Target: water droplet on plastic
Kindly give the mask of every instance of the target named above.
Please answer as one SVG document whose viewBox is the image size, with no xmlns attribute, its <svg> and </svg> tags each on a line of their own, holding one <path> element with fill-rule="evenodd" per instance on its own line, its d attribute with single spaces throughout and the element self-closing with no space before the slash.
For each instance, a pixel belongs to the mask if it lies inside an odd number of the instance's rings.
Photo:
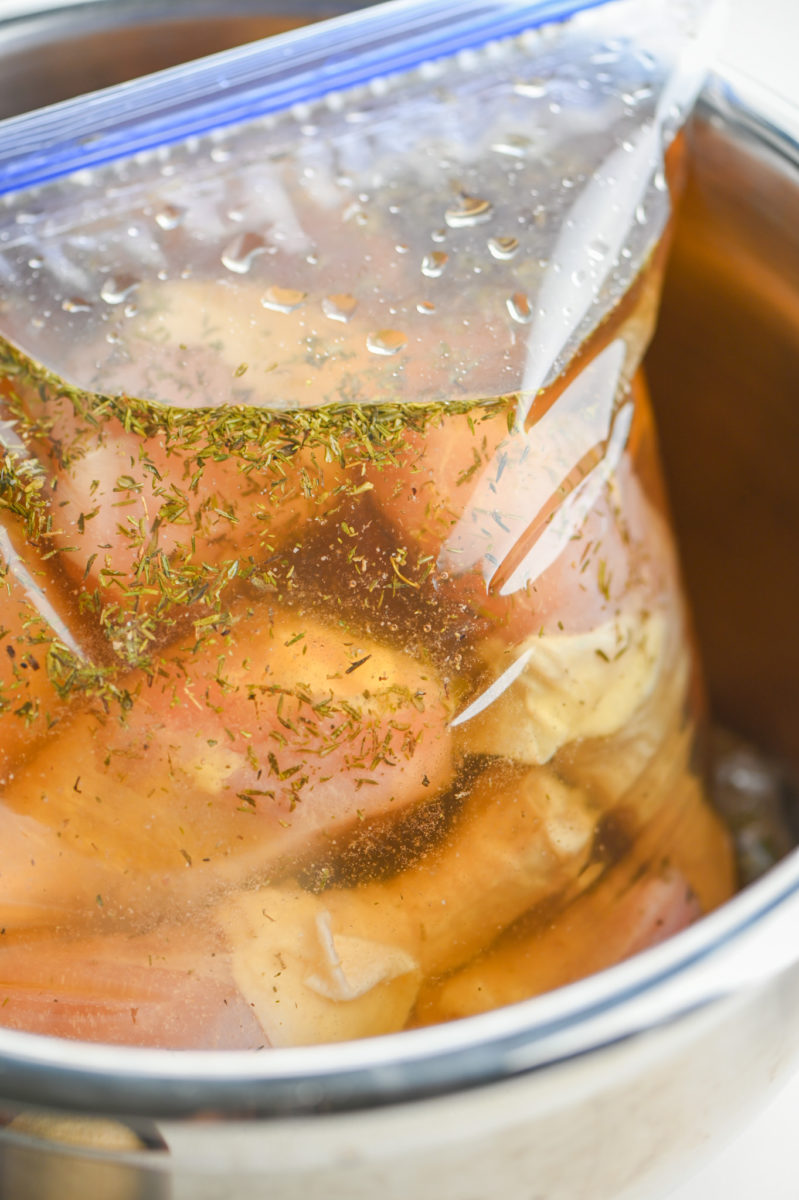
<svg viewBox="0 0 799 1200">
<path fill-rule="evenodd" d="M 564 189 L 568 190 L 572 189 L 575 185 L 575 181 L 572 177 L 564 176 L 561 180 L 561 185 Z"/>
<path fill-rule="evenodd" d="M 428 301 L 419 301 L 416 306 L 417 312 L 423 315 L 429 315 L 435 312 L 435 305 Z"/>
<path fill-rule="evenodd" d="M 324 297 L 321 305 L 323 313 L 330 319 L 345 323 L 349 321 L 356 309 L 358 303 L 355 297 L 347 293 L 337 293 Z"/>
<path fill-rule="evenodd" d="M 368 215 L 357 201 L 354 201 L 344 209 L 342 216 L 342 220 L 346 222 L 353 222 L 359 225 L 365 225 L 368 221 Z"/>
<path fill-rule="evenodd" d="M 28 267 L 33 270 L 37 270 L 41 268 L 44 264 L 44 259 L 38 256 L 32 256 L 28 261 Z"/>
<path fill-rule="evenodd" d="M 600 262 L 605 259 L 610 250 L 609 244 L 602 237 L 597 237 L 588 244 L 587 250 L 589 258 L 596 262 Z"/>
<path fill-rule="evenodd" d="M 513 90 L 516 94 L 527 98 L 536 99 L 543 97 L 547 93 L 548 87 L 548 81 L 541 77 L 535 77 L 525 81 L 519 81 L 514 85 Z"/>
<path fill-rule="evenodd" d="M 651 97 L 653 93 L 653 89 L 651 85 L 647 84 L 639 87 L 631 91 L 622 93 L 621 98 L 623 102 L 630 107 L 634 107 Z"/>
<path fill-rule="evenodd" d="M 245 232 L 235 237 L 222 252 L 221 261 L 228 270 L 238 274 L 246 274 L 251 268 L 255 258 L 266 251 L 266 243 L 260 235 L 250 232 Z"/>
<path fill-rule="evenodd" d="M 529 324 L 533 318 L 533 311 L 528 296 L 522 292 L 517 292 L 507 299 L 506 303 L 508 311 L 513 320 L 520 324 Z"/>
<path fill-rule="evenodd" d="M 612 50 L 603 49 L 592 55 L 589 60 L 593 65 L 608 64 L 615 64 L 618 60 L 619 56 L 617 52 Z"/>
<path fill-rule="evenodd" d="M 171 205 L 165 205 L 155 216 L 156 223 L 162 230 L 172 230 L 178 227 L 183 221 L 185 217 L 185 210 L 177 206 Z"/>
<path fill-rule="evenodd" d="M 297 309 L 305 300 L 307 293 L 296 289 L 274 285 L 269 287 L 261 298 L 262 306 L 270 310 L 285 313 L 289 313 Z"/>
<path fill-rule="evenodd" d="M 572 283 L 577 287 L 581 287 L 587 281 L 587 272 L 581 268 L 572 272 L 571 279 Z"/>
<path fill-rule="evenodd" d="M 409 252 L 410 247 L 405 243 L 396 243 L 394 248 L 397 253 L 401 254 L 405 254 Z"/>
<path fill-rule="evenodd" d="M 647 221 L 647 214 L 644 204 L 637 205 L 635 212 L 635 220 L 640 225 L 646 225 Z"/>
<path fill-rule="evenodd" d="M 126 301 L 139 285 L 139 280 L 129 275 L 110 277 L 103 283 L 100 293 L 101 298 L 109 305 L 117 305 Z"/>
<path fill-rule="evenodd" d="M 310 265 L 317 265 L 319 262 L 319 255 L 317 251 L 310 251 L 305 257 L 305 261 Z"/>
<path fill-rule="evenodd" d="M 374 354 L 389 356 L 394 355 L 404 348 L 407 343 L 407 337 L 400 330 L 384 329 L 369 334 L 366 340 L 367 349 Z"/>
<path fill-rule="evenodd" d="M 472 226 L 489 220 L 493 213 L 493 206 L 490 201 L 474 196 L 463 194 L 456 203 L 446 210 L 445 215 L 446 224 L 453 228 Z"/>
<path fill-rule="evenodd" d="M 447 236 L 447 230 L 442 228 L 433 231 L 430 236 L 432 241 L 436 243 L 441 243 L 445 241 Z"/>
<path fill-rule="evenodd" d="M 519 249 L 519 244 L 518 239 L 511 237 L 493 237 L 488 239 L 487 243 L 489 251 L 494 258 L 502 261 L 506 261 L 515 257 Z"/>
<path fill-rule="evenodd" d="M 658 170 L 655 174 L 653 180 L 653 184 L 656 190 L 660 192 L 665 192 L 668 186 L 666 177 L 663 170 Z"/>
<path fill-rule="evenodd" d="M 71 313 L 87 312 L 91 311 L 92 305 L 86 299 L 79 297 L 70 297 L 63 300 L 61 306 L 63 311 Z"/>
<path fill-rule="evenodd" d="M 511 134 L 492 144 L 491 148 L 494 152 L 514 158 L 524 158 L 528 153 L 532 144 L 530 138 L 520 134 Z"/>
<path fill-rule="evenodd" d="M 437 278 L 442 275 L 446 266 L 448 259 L 448 254 L 442 251 L 433 251 L 423 257 L 421 268 L 422 273 L 426 276 L 432 278 Z"/>
</svg>

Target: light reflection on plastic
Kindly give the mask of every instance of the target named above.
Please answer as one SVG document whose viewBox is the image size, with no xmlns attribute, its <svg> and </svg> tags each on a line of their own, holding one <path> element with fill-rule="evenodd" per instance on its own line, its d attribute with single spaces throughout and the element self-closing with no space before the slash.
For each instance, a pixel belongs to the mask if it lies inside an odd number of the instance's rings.
<svg viewBox="0 0 799 1200">
<path fill-rule="evenodd" d="M 627 404 L 618 412 L 603 458 L 564 501 L 531 549 L 500 590 L 500 595 L 510 595 L 536 579 L 555 561 L 581 526 L 600 497 L 601 491 L 610 480 L 620 460 L 626 444 L 633 417 L 633 404 Z"/>
<path fill-rule="evenodd" d="M 562 496 L 554 516 L 523 560 L 502 587 L 501 594 L 508 594 L 525 584 L 552 563 L 585 518 L 622 453 L 632 415 L 620 411 L 611 436 L 613 410 L 625 356 L 625 343 L 618 338 L 589 364 L 527 433 L 519 427 L 503 442 L 479 480 L 470 501 L 439 555 L 438 568 L 458 574 L 479 567 L 488 586 L 515 546 L 559 492 Z M 579 480 L 571 478 L 593 450 L 600 455 L 599 462 Z"/>
<path fill-rule="evenodd" d="M 6 530 L 0 526 L 0 558 L 5 564 L 10 573 L 19 583 L 24 590 L 30 603 L 53 630 L 56 635 L 78 659 L 83 660 L 85 655 L 73 637 L 68 627 L 51 604 L 42 589 L 28 570 L 22 558 L 15 548 Z"/>
<path fill-rule="evenodd" d="M 624 147 L 617 147 L 596 171 L 566 215 L 550 256 L 560 269 L 547 271 L 536 299 L 538 310 L 530 327 L 527 358 L 523 380 L 523 391 L 532 399 L 549 377 L 552 367 L 593 305 L 597 292 L 617 262 L 638 207 L 660 162 L 660 129 L 647 124 L 634 132 Z M 604 252 L 601 257 L 590 254 L 590 248 L 601 244 Z"/>
</svg>

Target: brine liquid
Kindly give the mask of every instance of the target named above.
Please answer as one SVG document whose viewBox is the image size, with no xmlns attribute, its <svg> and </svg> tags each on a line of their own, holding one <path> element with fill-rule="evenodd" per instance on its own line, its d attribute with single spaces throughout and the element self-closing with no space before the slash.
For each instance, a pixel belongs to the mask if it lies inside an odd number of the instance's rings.
<svg viewBox="0 0 799 1200">
<path fill-rule="evenodd" d="M 346 404 L 289 411 L 244 408 L 180 409 L 76 393 L 6 353 L 0 666 L 2 809 L 0 1024 L 77 1038 L 171 1046 L 254 1047 L 342 1040 L 458 1017 L 545 991 L 629 956 L 720 904 L 735 887 L 728 838 L 705 800 L 697 769 L 694 665 L 659 482 L 650 412 L 637 361 L 642 304 L 619 330 L 607 329 L 572 374 L 529 407 L 517 395 L 439 405 Z"/>
</svg>

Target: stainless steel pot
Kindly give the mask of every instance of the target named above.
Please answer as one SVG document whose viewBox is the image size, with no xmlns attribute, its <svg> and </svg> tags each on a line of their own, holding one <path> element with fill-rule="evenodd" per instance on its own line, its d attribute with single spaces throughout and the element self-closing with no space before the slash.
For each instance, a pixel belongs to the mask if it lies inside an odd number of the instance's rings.
<svg viewBox="0 0 799 1200">
<path fill-rule="evenodd" d="M 20 113 L 276 33 L 348 9 L 364 8 L 373 0 L 282 0 L 232 0 L 224 4 L 214 0 L 53 0 L 0 0 L 0 63 L 2 67 L 0 90 L 0 119 Z"/>
<path fill-rule="evenodd" d="M 752 1114 L 799 1052 L 799 856 L 793 855 L 720 911 L 667 943 L 601 975 L 520 1005 L 455 1024 L 347 1045 L 254 1054 L 141 1051 L 68 1043 L 0 1030 L 0 1195 L 8 1200 L 157 1197 L 191 1200 L 323 1200 L 403 1200 L 410 1195 L 448 1200 L 643 1200 L 663 1193 Z M 799 371 L 799 237 L 794 216 L 799 195 L 798 115 L 733 79 L 712 80 L 691 131 L 693 175 L 678 231 L 661 324 L 650 362 L 677 522 L 716 708 L 734 726 L 798 760 L 799 640 L 794 634 L 799 565 L 791 551 L 799 520 L 799 489 L 793 464 L 799 436 L 793 385 Z M 5 113 L 233 42 L 270 27 L 265 5 L 238 3 L 221 18 L 219 4 L 171 4 L 98 0 L 40 11 L 21 4 L 0 28 L 0 110 Z M 132 47 L 160 46 L 161 30 L 177 23 L 190 34 L 162 57 Z M 137 1131 L 140 1149 L 123 1148 L 124 1127 Z M 49 1126 L 32 1121 L 40 1109 L 55 1110 Z M 23 51 L 27 93 L 16 83 Z M 57 59 L 65 70 L 57 81 L 47 65 Z M 294 6 L 290 12 L 300 18 L 319 5 Z"/>
</svg>

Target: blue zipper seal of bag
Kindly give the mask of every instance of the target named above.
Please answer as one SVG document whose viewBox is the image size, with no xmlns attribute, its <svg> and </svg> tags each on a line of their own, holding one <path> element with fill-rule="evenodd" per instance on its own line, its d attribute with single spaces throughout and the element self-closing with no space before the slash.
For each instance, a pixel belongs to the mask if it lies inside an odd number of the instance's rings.
<svg viewBox="0 0 799 1200">
<path fill-rule="evenodd" d="M 552 23 L 559 23 L 587 10 L 609 4 L 614 0 L 449 0 L 393 0 L 292 31 L 0 122 L 0 196 L 33 188 L 68 175 L 237 125 L 387 76 L 411 70 L 423 64 Z"/>
</svg>

